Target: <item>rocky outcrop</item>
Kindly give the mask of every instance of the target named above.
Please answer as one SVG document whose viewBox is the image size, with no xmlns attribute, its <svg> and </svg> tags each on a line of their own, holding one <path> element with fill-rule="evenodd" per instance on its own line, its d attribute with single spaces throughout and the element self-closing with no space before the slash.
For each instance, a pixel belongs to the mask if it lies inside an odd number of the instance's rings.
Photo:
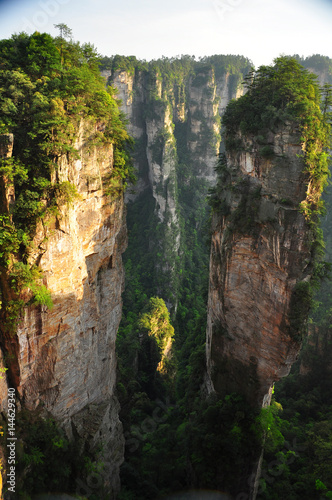
<svg viewBox="0 0 332 500">
<path fill-rule="evenodd" d="M 59 422 L 69 437 L 82 437 L 87 450 L 96 451 L 98 445 L 103 444 L 104 460 L 110 464 L 113 473 L 107 476 L 107 489 L 113 499 L 119 488 L 119 467 L 123 459 L 124 447 L 121 424 L 118 417 L 118 406 L 114 393 L 116 370 L 115 341 L 122 310 L 121 294 L 124 280 L 121 255 L 126 246 L 126 230 L 122 195 L 113 199 L 107 193 L 107 182 L 113 167 L 113 145 L 98 147 L 89 146 L 88 138 L 95 126 L 82 122 L 75 146 L 81 159 L 69 161 L 65 158 L 60 161 L 53 180 L 61 184 L 69 182 L 76 187 L 77 193 L 70 202 L 63 202 L 56 217 L 42 222 L 38 226 L 29 258 L 30 263 L 38 264 L 43 271 L 44 283 L 51 292 L 54 307 L 50 310 L 43 306 L 25 306 L 15 337 L 7 337 L 3 346 L 3 353 L 9 353 L 9 342 L 15 343 L 15 358 L 10 361 L 12 368 L 11 384 L 15 386 L 21 405 L 28 410 L 43 408 Z M 1 402 L 3 411 L 5 407 L 5 397 Z"/>
<path fill-rule="evenodd" d="M 212 240 L 210 266 L 210 281 L 208 305 L 207 356 L 208 388 L 221 394 L 242 393 L 253 406 L 261 406 L 268 403 L 274 382 L 287 375 L 300 349 L 302 321 L 308 312 L 307 292 L 312 272 L 311 231 L 303 214 L 299 212 L 299 203 L 306 199 L 307 183 L 303 173 L 304 167 L 299 130 L 289 124 L 275 133 L 271 132 L 263 149 L 253 137 L 239 138 L 244 140 L 244 147 L 239 151 L 233 151 L 227 154 L 227 163 L 224 167 L 224 188 L 221 195 L 219 213 L 214 214 L 212 226 Z"/>
<path fill-rule="evenodd" d="M 125 195 L 126 202 L 135 200 L 143 192 L 148 188 L 149 183 L 146 153 L 146 135 L 145 114 L 146 90 L 145 77 L 142 72 L 131 72 L 123 70 L 116 70 L 110 74 L 106 71 L 101 71 L 107 82 L 111 83 L 117 90 L 121 109 L 128 121 L 128 131 L 135 140 L 135 153 L 133 159 L 135 168 L 138 173 L 136 186 L 134 190 L 128 190 Z"/>
</svg>

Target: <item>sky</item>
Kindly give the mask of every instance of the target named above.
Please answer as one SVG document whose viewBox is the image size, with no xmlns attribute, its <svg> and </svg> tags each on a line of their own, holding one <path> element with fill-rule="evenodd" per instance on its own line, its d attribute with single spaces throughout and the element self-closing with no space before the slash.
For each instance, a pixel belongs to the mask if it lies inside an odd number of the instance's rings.
<svg viewBox="0 0 332 500">
<path fill-rule="evenodd" d="M 74 41 L 91 42 L 101 55 L 135 55 L 138 59 L 152 60 L 163 56 L 172 57 L 183 54 L 195 55 L 197 58 L 215 54 L 239 54 L 248 57 L 256 68 L 263 64 L 271 64 L 274 58 L 283 55 L 299 54 L 301 56 L 320 54 L 332 57 L 332 0 L 0 0 L 0 39 L 9 38 L 12 34 L 24 31 L 31 35 L 34 31 L 51 33 L 54 37 L 59 33 L 54 24 L 65 23 L 72 31 Z"/>
</svg>

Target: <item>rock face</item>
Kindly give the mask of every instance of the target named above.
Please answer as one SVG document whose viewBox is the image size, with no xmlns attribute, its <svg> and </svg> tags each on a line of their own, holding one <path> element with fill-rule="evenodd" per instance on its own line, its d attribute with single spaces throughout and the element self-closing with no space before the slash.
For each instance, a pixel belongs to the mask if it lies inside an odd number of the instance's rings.
<svg viewBox="0 0 332 500">
<path fill-rule="evenodd" d="M 188 145 L 195 175 L 211 183 L 216 179 L 215 173 L 216 157 L 219 152 L 221 143 L 220 128 L 220 117 L 219 112 L 224 109 L 219 107 L 219 103 L 222 102 L 222 97 L 225 93 L 229 96 L 228 82 L 226 78 L 218 82 L 213 70 L 202 70 L 197 72 L 195 78 L 191 79 L 189 90 L 189 118 Z"/>
<path fill-rule="evenodd" d="M 268 404 L 273 383 L 288 373 L 300 349 L 301 331 L 301 313 L 305 319 L 308 310 L 306 303 L 308 283 L 312 274 L 311 233 L 304 216 L 299 211 L 299 205 L 306 197 L 307 185 L 303 175 L 304 166 L 303 159 L 297 156 L 301 154 L 300 134 L 289 125 L 268 137 L 270 158 L 263 157 L 261 147 L 253 137 L 246 137 L 243 152 L 234 152 L 227 154 L 227 163 L 224 167 L 224 187 L 221 197 L 221 209 L 213 216 L 208 308 L 207 353 L 208 388 L 221 394 L 242 393 L 253 406 Z M 298 324 L 292 310 L 297 312 Z"/>
<path fill-rule="evenodd" d="M 183 253 L 180 247 L 184 237 L 180 219 L 180 215 L 184 201 L 180 199 L 183 185 L 190 186 L 200 180 L 200 189 L 195 191 L 197 206 L 204 203 L 209 188 L 216 178 L 214 169 L 217 156 L 221 148 L 220 117 L 230 99 L 239 96 L 243 90 L 241 85 L 233 85 L 232 76 L 225 70 L 218 75 L 212 64 L 195 63 L 197 68 L 190 61 L 191 69 L 179 60 L 158 69 L 152 65 L 147 69 L 115 70 L 110 77 L 106 70 L 103 75 L 118 89 L 118 95 L 122 102 L 122 109 L 129 121 L 129 130 L 135 139 L 135 163 L 138 180 L 134 194 L 127 194 L 127 201 L 133 203 L 128 209 L 135 211 L 135 203 L 146 204 L 154 207 L 153 233 L 158 232 L 158 237 L 150 241 L 149 249 L 157 255 L 154 259 L 157 277 L 154 281 L 160 283 L 154 293 L 164 298 L 170 309 L 176 308 L 177 287 L 179 286 L 178 263 Z M 246 74 L 248 61 L 243 60 L 243 74 Z M 143 221 L 142 232 L 146 227 L 146 221 Z"/>
<path fill-rule="evenodd" d="M 124 443 L 121 424 L 118 417 L 118 404 L 114 395 L 116 372 L 115 341 L 122 310 L 121 294 L 124 280 L 121 255 L 126 246 L 126 229 L 124 217 L 124 203 L 121 195 L 113 200 L 105 192 L 104 180 L 109 177 L 113 164 L 113 150 L 112 145 L 88 149 L 86 139 L 91 131 L 90 125 L 82 123 L 76 145 L 81 159 L 69 163 L 65 160 L 61 161 L 55 174 L 57 182 L 69 182 L 77 187 L 78 196 L 69 204 L 63 204 L 57 217 L 46 224 L 39 225 L 34 241 L 34 248 L 29 257 L 31 263 L 38 263 L 44 272 L 44 283 L 51 292 L 54 305 L 51 311 L 42 306 L 26 306 L 15 337 L 6 340 L 3 351 L 9 352 L 8 341 L 15 344 L 16 359 L 12 359 L 11 381 L 18 393 L 21 405 L 31 411 L 42 405 L 63 426 L 69 436 L 80 436 L 91 451 L 103 442 L 104 460 L 108 462 L 112 473 L 107 475 L 106 487 L 113 499 L 119 489 L 119 469 L 124 453 Z"/>
<path fill-rule="evenodd" d="M 143 153 L 136 163 L 139 176 L 139 182 L 143 180 L 144 167 L 148 168 L 148 178 L 145 183 L 136 188 L 136 194 L 149 187 L 154 187 L 154 197 L 158 198 L 157 205 L 161 207 L 159 217 L 163 218 L 167 195 L 156 197 L 156 187 L 163 188 L 171 173 L 176 173 L 176 161 L 178 157 L 177 145 L 180 141 L 175 130 L 176 124 L 185 124 L 185 133 L 181 139 L 181 148 L 185 146 L 191 154 L 192 167 L 195 174 L 211 182 L 215 179 L 214 166 L 221 146 L 220 127 L 220 117 L 230 99 L 239 97 L 243 92 L 243 86 L 233 87 L 227 72 L 216 78 L 214 68 L 203 66 L 194 73 L 182 74 L 180 83 L 176 80 L 170 83 L 166 80 L 167 76 L 155 70 L 130 72 L 125 70 L 115 70 L 110 77 L 108 70 L 102 73 L 118 90 L 118 96 L 121 100 L 121 107 L 129 121 L 128 129 L 137 142 L 143 141 Z"/>
</svg>

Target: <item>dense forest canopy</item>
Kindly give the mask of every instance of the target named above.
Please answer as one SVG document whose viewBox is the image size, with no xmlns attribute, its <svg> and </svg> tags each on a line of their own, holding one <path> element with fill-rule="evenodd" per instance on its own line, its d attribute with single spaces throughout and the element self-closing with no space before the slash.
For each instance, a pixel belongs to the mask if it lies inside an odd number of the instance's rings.
<svg viewBox="0 0 332 500">
<path fill-rule="evenodd" d="M 108 70 L 113 73 L 116 71 L 125 71 L 132 75 L 136 72 L 154 72 L 162 77 L 163 81 L 170 83 L 180 83 L 184 77 L 192 76 L 193 78 L 203 71 L 208 71 L 213 69 L 214 73 L 217 78 L 227 76 L 231 78 L 232 84 L 231 88 L 236 89 L 238 85 L 242 83 L 244 77 L 252 67 L 252 63 L 249 59 L 239 55 L 215 55 L 203 57 L 196 59 L 195 56 L 185 55 L 170 58 L 165 57 L 147 62 L 139 60 L 134 56 L 126 56 L 116 55 L 112 57 L 102 57 L 100 65 L 100 70 Z"/>
<path fill-rule="evenodd" d="M 327 56 L 316 54 L 305 57 L 297 55 L 292 56 L 304 67 L 319 74 L 322 78 L 323 77 L 326 83 L 332 83 L 332 60 Z"/>
</svg>

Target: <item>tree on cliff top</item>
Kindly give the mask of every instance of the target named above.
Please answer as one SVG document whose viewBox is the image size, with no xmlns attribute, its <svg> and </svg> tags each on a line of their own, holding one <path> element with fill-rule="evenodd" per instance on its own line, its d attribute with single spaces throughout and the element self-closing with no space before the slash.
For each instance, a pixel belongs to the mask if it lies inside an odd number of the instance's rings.
<svg viewBox="0 0 332 500">
<path fill-rule="evenodd" d="M 312 115 L 319 111 L 321 98 L 320 91 L 317 81 L 317 76 L 303 68 L 294 58 L 280 57 L 274 60 L 275 64 L 271 66 L 262 66 L 256 71 L 251 71 L 244 80 L 248 92 L 239 99 L 230 102 L 223 117 L 223 122 L 226 127 L 227 134 L 233 134 L 240 130 L 244 134 L 255 134 L 268 129 L 272 130 L 288 121 L 297 121 L 306 120 L 308 114 Z"/>
<path fill-rule="evenodd" d="M 96 126 L 95 134 L 89 139 L 91 143 L 113 143 L 115 152 L 112 176 L 118 179 L 119 192 L 126 185 L 126 181 L 133 178 L 127 146 L 131 142 L 124 125 L 124 118 L 119 109 L 115 90 L 110 87 L 105 89 L 105 83 L 98 70 L 98 55 L 90 44 L 69 43 L 62 38 L 52 38 L 49 34 L 36 32 L 29 36 L 25 33 L 13 35 L 11 39 L 0 41 L 0 133 L 13 133 L 15 138 L 13 155 L 16 166 L 11 168 L 9 160 L 2 167 L 1 173 L 5 173 L 15 183 L 16 199 L 13 221 L 26 231 L 33 226 L 52 199 L 56 199 L 57 190 L 51 185 L 50 178 L 58 160 L 65 155 L 76 158 L 78 154 L 74 147 L 81 119 L 85 119 Z M 19 162 L 24 168 L 16 168 Z M 102 127 L 96 127 L 99 122 L 103 123 Z"/>
<path fill-rule="evenodd" d="M 296 59 L 287 57 L 280 57 L 274 60 L 274 66 L 261 66 L 256 72 L 252 71 L 245 79 L 247 93 L 239 99 L 230 102 L 223 117 L 226 135 L 226 149 L 230 150 L 242 147 L 241 135 L 250 135 L 263 144 L 268 131 L 276 132 L 279 127 L 291 125 L 299 129 L 305 167 L 310 188 L 307 198 L 302 204 L 302 209 L 309 221 L 314 213 L 321 212 L 322 206 L 320 196 L 327 183 L 329 175 L 329 149 L 331 145 L 330 127 L 328 113 L 324 113 L 330 94 L 326 91 L 322 103 L 322 91 L 317 82 L 317 76 L 302 67 Z"/>
</svg>

